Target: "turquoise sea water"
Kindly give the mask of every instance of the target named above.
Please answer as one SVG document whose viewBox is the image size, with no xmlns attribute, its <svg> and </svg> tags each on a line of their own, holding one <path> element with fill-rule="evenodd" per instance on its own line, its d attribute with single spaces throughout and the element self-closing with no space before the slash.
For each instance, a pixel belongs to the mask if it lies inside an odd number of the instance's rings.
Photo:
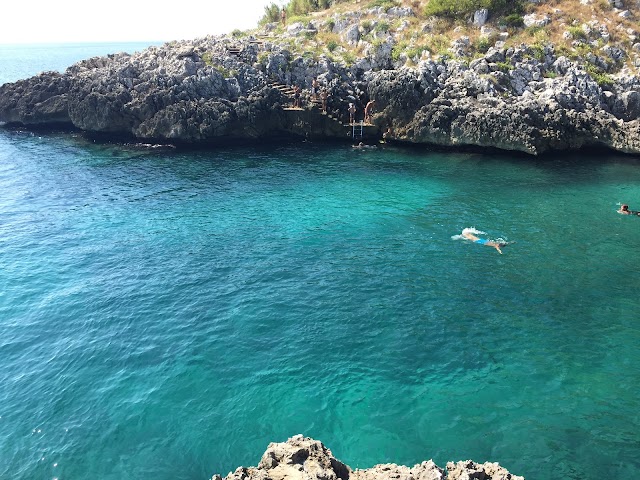
<svg viewBox="0 0 640 480">
<path fill-rule="evenodd" d="M 640 159 L 627 156 L 568 154 L 537 159 L 505 155 L 390 149 L 354 151 L 348 147 L 309 144 L 189 151 L 134 145 L 99 145 L 69 134 L 0 131 L 0 479 L 202 479 L 243 466 L 256 465 L 267 444 L 300 433 L 322 440 L 343 462 L 362 469 L 384 461 L 411 465 L 432 457 L 441 467 L 450 460 L 496 461 L 528 479 L 624 479 L 640 474 L 640 318 L 640 219 L 615 214 L 618 201 L 640 210 Z M 470 226 L 515 242 L 500 255 L 493 249 L 451 238 Z"/>
</svg>

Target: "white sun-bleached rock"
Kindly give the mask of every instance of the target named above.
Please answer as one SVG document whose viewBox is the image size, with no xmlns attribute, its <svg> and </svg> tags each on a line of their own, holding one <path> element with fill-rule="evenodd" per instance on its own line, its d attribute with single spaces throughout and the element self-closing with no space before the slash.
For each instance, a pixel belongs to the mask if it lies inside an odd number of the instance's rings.
<svg viewBox="0 0 640 480">
<path fill-rule="evenodd" d="M 489 10 L 487 9 L 481 9 L 476 11 L 475 10 L 473 17 L 473 24 L 476 26 L 480 27 L 484 26 L 487 22 L 489 17 Z"/>
<path fill-rule="evenodd" d="M 551 21 L 551 17 L 547 15 L 538 15 L 534 13 L 523 16 L 523 20 L 525 27 L 542 27 L 548 25 Z"/>
<path fill-rule="evenodd" d="M 298 435 L 282 443 L 271 443 L 263 455 L 257 467 L 240 467 L 226 476 L 224 480 L 427 480 L 445 480 L 445 470 L 439 467 L 431 460 L 425 461 L 411 467 L 393 464 L 379 464 L 367 469 L 352 469 L 334 457 L 331 451 L 318 441 Z M 512 475 L 497 463 L 478 464 L 471 461 L 448 463 L 449 473 L 447 479 L 452 480 L 468 480 L 472 478 L 491 480 L 524 480 L 523 477 Z M 214 475 L 211 480 L 223 480 L 221 475 Z"/>
</svg>

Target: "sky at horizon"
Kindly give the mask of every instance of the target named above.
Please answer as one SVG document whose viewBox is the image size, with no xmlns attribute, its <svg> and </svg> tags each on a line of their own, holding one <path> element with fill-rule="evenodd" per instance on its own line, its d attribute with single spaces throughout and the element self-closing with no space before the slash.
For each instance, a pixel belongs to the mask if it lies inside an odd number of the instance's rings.
<svg viewBox="0 0 640 480">
<path fill-rule="evenodd" d="M 167 2 L 143 0 L 112 0 L 99 9 L 89 2 L 77 0 L 60 0 L 56 2 L 41 0 L 33 0 L 27 3 L 9 2 L 2 7 L 3 12 L 0 33 L 0 44 L 10 44 L 92 42 L 162 41 L 189 39 L 214 34 L 228 33 L 235 29 L 247 29 L 255 27 L 264 12 L 264 7 L 271 3 L 283 4 L 283 0 L 213 0 L 209 2 L 186 0 L 173 4 Z"/>
</svg>

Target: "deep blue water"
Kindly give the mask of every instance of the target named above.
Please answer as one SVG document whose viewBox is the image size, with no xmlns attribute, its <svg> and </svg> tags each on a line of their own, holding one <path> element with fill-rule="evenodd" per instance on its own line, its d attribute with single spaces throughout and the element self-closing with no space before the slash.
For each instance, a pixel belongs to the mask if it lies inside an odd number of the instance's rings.
<svg viewBox="0 0 640 480">
<path fill-rule="evenodd" d="M 619 201 L 640 210 L 640 160 L 629 156 L 569 154 L 541 158 L 393 149 L 354 151 L 348 147 L 309 144 L 236 148 L 191 152 L 137 145 L 100 145 L 71 134 L 35 134 L 0 130 L 0 479 L 205 479 L 241 466 L 256 465 L 267 444 L 300 433 L 322 440 L 343 462 L 362 469 L 384 461 L 411 465 L 432 457 L 441 467 L 451 460 L 497 461 L 527 479 L 630 479 L 640 474 L 640 331 L 638 287 L 640 283 L 640 219 L 615 214 Z M 471 226 L 514 242 L 500 255 L 493 249 L 451 238 Z"/>
</svg>

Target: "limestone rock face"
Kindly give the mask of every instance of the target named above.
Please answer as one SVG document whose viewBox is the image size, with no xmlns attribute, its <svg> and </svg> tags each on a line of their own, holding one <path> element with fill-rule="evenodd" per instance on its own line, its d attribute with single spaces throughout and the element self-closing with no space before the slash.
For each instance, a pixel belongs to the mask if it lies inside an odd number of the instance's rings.
<svg viewBox="0 0 640 480">
<path fill-rule="evenodd" d="M 347 480 L 349 476 L 349 468 L 333 457 L 332 453 L 320 442 L 300 435 L 290 438 L 286 443 L 271 443 L 262 458 L 258 466 L 258 470 L 264 470 L 268 472 L 268 477 L 274 480 L 296 479 L 294 478 L 313 480 Z"/>
<path fill-rule="evenodd" d="M 348 29 L 346 29 L 343 35 L 344 40 L 350 44 L 357 44 L 357 43 L 360 38 L 360 32 L 358 26 L 358 25 L 353 24 L 355 25 L 351 25 Z"/>
<path fill-rule="evenodd" d="M 475 11 L 473 17 L 473 24 L 480 27 L 485 25 L 487 22 L 489 15 L 489 11 L 486 9 L 482 9 Z"/>
<path fill-rule="evenodd" d="M 36 77 L 17 82 L 11 86 L 0 86 L 0 121 L 22 123 L 31 125 L 46 124 L 68 124 L 70 121 L 68 113 L 67 99 L 70 86 L 70 80 L 67 76 L 54 72 L 45 72 Z"/>
<path fill-rule="evenodd" d="M 471 461 L 447 464 L 448 475 L 431 460 L 410 467 L 393 464 L 380 464 L 368 469 L 352 469 L 335 458 L 330 450 L 317 440 L 297 435 L 282 443 L 271 443 L 263 455 L 257 467 L 240 467 L 226 476 L 224 480 L 446 480 L 468 480 L 472 479 L 493 480 L 524 480 L 524 477 L 512 475 L 497 463 L 477 464 Z M 223 480 L 221 475 L 214 475 L 211 480 Z"/>
<path fill-rule="evenodd" d="M 549 16 L 541 16 L 534 14 L 528 14 L 523 17 L 523 22 L 526 27 L 542 27 L 550 23 L 551 20 Z"/>
<path fill-rule="evenodd" d="M 640 115 L 638 111 L 638 79 L 620 77 L 620 83 L 613 92 L 605 91 L 582 69 L 564 57 L 548 59 L 549 68 L 563 73 L 556 78 L 543 78 L 540 62 L 524 61 L 524 51 L 515 50 L 499 53 L 494 50 L 467 66 L 460 62 L 422 62 L 417 69 L 404 69 L 372 75 L 369 84 L 369 94 L 377 100 L 377 107 L 384 117 L 389 119 L 397 139 L 413 143 L 428 143 L 440 145 L 473 145 L 520 151 L 535 154 L 553 150 L 574 149 L 591 146 L 608 146 L 624 152 L 640 152 L 640 143 L 636 137 L 640 124 Z M 501 59 L 514 65 L 508 73 L 501 72 L 495 61 Z"/>
<path fill-rule="evenodd" d="M 469 480 L 473 479 L 496 480 L 524 480 L 524 477 L 513 475 L 498 464 L 488 462 L 481 465 L 469 460 L 467 461 L 454 463 L 452 462 L 447 463 L 448 480 Z"/>
<path fill-rule="evenodd" d="M 439 467 L 431 460 L 416 465 L 412 468 L 405 466 L 401 466 L 394 464 L 381 464 L 365 470 L 357 470 L 351 474 L 350 480 L 413 480 L 445 480 L 445 475 L 444 470 Z"/>
<path fill-rule="evenodd" d="M 589 66 L 606 65 L 629 54 L 605 44 L 598 55 L 588 55 L 584 64 L 556 54 L 552 45 L 537 49 L 524 45 L 505 49 L 496 44 L 482 57 L 465 61 L 416 53 L 405 66 L 406 52 L 394 57 L 394 36 L 380 31 L 382 41 L 365 45 L 362 56 L 349 65 L 324 56 L 295 55 L 285 46 L 249 37 L 236 39 L 220 36 L 166 44 L 129 55 L 125 53 L 87 59 L 68 68 L 64 73 L 46 72 L 26 80 L 0 86 L 0 122 L 28 126 L 65 125 L 96 133 L 131 137 L 145 141 L 197 144 L 290 137 L 347 140 L 351 130 L 347 127 L 349 103 L 355 103 L 358 121 L 368 100 L 376 101 L 370 134 L 392 128 L 394 141 L 452 146 L 469 145 L 535 153 L 600 146 L 630 153 L 640 153 L 640 76 L 627 64 L 617 74 L 593 78 Z M 328 90 L 327 115 L 311 104 L 309 91 L 314 77 Z M 284 110 L 294 99 L 281 89 L 283 84 L 302 88 L 304 110 Z M 450 50 L 463 58 L 471 49 L 470 38 L 460 36 Z M 343 34 L 359 22 L 359 14 L 340 16 Z M 594 38 L 603 35 L 602 25 L 597 22 L 586 25 Z M 409 10 L 396 10 L 395 15 L 409 14 Z"/>
</svg>

